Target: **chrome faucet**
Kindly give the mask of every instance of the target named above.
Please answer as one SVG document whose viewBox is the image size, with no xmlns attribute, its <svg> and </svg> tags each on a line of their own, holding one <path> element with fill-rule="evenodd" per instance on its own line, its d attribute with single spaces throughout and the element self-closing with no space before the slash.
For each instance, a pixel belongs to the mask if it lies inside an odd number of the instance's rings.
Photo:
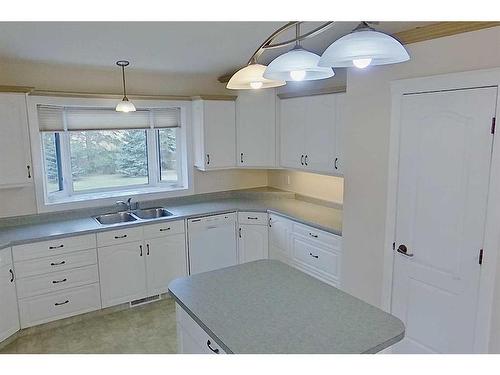
<svg viewBox="0 0 500 375">
<path fill-rule="evenodd" d="M 132 199 L 131 197 L 126 200 L 128 201 L 121 201 L 123 200 L 116 201 L 116 205 L 122 205 L 126 206 L 128 212 L 132 210 Z"/>
</svg>

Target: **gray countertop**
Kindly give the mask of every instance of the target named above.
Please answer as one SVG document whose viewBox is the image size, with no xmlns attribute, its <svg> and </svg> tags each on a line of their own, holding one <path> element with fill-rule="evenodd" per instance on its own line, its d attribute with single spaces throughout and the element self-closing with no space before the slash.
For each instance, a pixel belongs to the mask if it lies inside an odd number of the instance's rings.
<svg viewBox="0 0 500 375">
<path fill-rule="evenodd" d="M 19 244 L 56 238 L 70 235 L 104 231 L 162 221 L 168 221 L 232 211 L 267 211 L 281 215 L 314 227 L 339 235 L 342 231 L 342 210 L 296 199 L 267 199 L 240 197 L 236 198 L 214 199 L 193 203 L 176 205 L 170 203 L 166 208 L 174 215 L 167 218 L 146 221 L 140 220 L 134 222 L 105 226 L 98 224 L 92 217 L 72 218 L 68 219 L 61 216 L 61 221 L 51 221 L 46 223 L 26 224 L 0 228 L 0 249 Z"/>
<path fill-rule="evenodd" d="M 228 353 L 375 353 L 389 347 L 403 338 L 405 327 L 399 319 L 340 290 L 324 283 L 279 261 L 269 260 L 262 260 L 173 280 L 169 286 L 170 293 L 175 299 L 202 328 Z"/>
</svg>

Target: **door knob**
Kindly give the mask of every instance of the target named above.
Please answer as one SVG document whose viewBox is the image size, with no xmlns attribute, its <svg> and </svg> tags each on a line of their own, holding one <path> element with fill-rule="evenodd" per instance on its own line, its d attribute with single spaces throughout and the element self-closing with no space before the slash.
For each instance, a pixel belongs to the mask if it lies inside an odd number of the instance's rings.
<svg viewBox="0 0 500 375">
<path fill-rule="evenodd" d="M 413 257 L 414 254 L 412 253 L 408 253 L 407 245 L 401 244 L 397 249 L 398 252 L 403 255 L 409 257 Z"/>
</svg>

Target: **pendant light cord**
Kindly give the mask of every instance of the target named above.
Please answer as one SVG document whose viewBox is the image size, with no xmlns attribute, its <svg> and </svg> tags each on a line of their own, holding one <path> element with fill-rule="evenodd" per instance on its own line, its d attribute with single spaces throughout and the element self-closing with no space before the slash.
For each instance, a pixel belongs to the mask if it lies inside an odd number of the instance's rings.
<svg viewBox="0 0 500 375">
<path fill-rule="evenodd" d="M 124 100 L 128 100 L 126 93 L 126 88 L 125 77 L 124 68 L 125 68 L 122 64 L 122 72 L 123 88 L 124 96 Z"/>
</svg>

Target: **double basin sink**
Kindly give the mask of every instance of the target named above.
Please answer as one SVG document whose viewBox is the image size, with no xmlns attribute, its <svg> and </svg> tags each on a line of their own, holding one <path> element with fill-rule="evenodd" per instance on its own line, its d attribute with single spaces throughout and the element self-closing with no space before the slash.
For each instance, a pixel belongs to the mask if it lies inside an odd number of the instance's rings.
<svg viewBox="0 0 500 375">
<path fill-rule="evenodd" d="M 137 219 L 145 220 L 149 220 L 172 216 L 173 214 L 164 208 L 151 208 L 149 209 L 141 209 L 132 211 L 128 211 L 115 213 L 105 214 L 94 217 L 97 222 L 102 225 L 109 225 L 121 223 L 132 222 L 139 220 Z"/>
</svg>

